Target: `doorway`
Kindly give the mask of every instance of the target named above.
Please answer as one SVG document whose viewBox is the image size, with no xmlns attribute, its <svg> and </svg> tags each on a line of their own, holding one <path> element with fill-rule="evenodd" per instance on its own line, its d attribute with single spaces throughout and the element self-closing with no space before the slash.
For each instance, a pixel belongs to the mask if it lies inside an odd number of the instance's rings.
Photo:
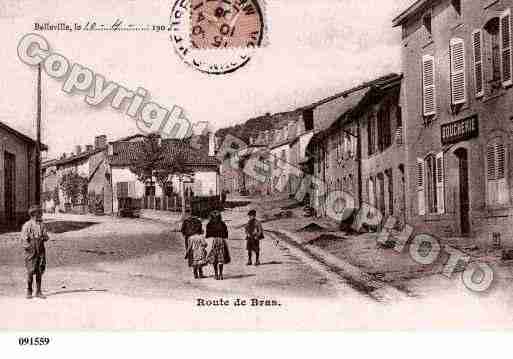
<svg viewBox="0 0 513 359">
<path fill-rule="evenodd" d="M 15 155 L 8 152 L 4 152 L 4 205 L 6 225 L 10 226 L 15 224 L 15 207 L 16 200 L 15 196 L 16 192 L 15 188 L 16 182 L 15 174 L 16 172 Z"/>
<path fill-rule="evenodd" d="M 459 196 L 460 212 L 459 216 L 460 224 L 460 229 L 461 235 L 466 236 L 470 235 L 471 230 L 470 219 L 470 201 L 469 194 L 468 171 L 468 151 L 463 148 L 459 148 L 454 152 L 458 160 L 459 191 Z"/>
</svg>

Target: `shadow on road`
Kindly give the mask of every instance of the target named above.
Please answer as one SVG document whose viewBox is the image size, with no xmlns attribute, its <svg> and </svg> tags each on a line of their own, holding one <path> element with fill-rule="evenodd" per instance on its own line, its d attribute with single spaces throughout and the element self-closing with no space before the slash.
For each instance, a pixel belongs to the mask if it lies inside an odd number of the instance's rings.
<svg viewBox="0 0 513 359">
<path fill-rule="evenodd" d="M 99 223 L 97 222 L 87 222 L 67 221 L 50 221 L 45 223 L 48 231 L 52 233 L 62 233 L 81 230 Z"/>
<path fill-rule="evenodd" d="M 77 289 L 75 290 L 65 290 L 53 292 L 45 293 L 45 296 L 49 297 L 52 296 L 64 294 L 82 293 L 95 292 L 107 292 L 107 290 L 105 289 Z"/>
<path fill-rule="evenodd" d="M 230 275 L 224 276 L 224 280 L 238 279 L 242 279 L 257 276 L 254 274 L 243 274 L 239 275 Z"/>
</svg>

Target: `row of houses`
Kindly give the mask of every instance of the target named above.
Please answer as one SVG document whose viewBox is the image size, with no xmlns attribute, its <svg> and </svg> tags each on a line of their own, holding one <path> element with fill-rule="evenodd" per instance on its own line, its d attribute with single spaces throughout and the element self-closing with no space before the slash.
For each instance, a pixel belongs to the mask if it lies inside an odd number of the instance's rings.
<svg viewBox="0 0 513 359">
<path fill-rule="evenodd" d="M 116 215 L 129 198 L 136 201 L 138 207 L 161 210 L 175 210 L 181 206 L 176 202 L 181 200 L 181 182 L 185 182 L 183 186 L 184 193 L 189 199 L 193 196 L 202 197 L 218 196 L 220 192 L 219 175 L 219 163 L 215 156 L 212 135 L 182 140 L 174 139 L 159 139 L 165 161 L 173 162 L 178 151 L 183 157 L 188 175 L 186 180 L 181 180 L 176 176 L 162 186 L 155 178 L 143 180 L 131 169 L 143 153 L 147 135 L 138 134 L 108 142 L 106 134 L 95 137 L 94 145 L 77 146 L 74 153 L 61 155 L 61 157 L 43 162 L 42 166 L 43 186 L 43 200 L 45 210 L 50 212 L 57 211 L 65 212 L 72 211 L 82 212 L 89 211 Z M 73 199 L 63 186 L 63 178 L 70 173 L 83 182 L 83 192 Z M 195 146 L 191 141 L 197 141 L 200 146 Z"/>
<path fill-rule="evenodd" d="M 402 74 L 391 74 L 350 89 L 313 104 L 284 114 L 270 115 L 276 118 L 276 127 L 251 140 L 247 147 L 267 161 L 267 180 L 256 185 L 235 170 L 224 179 L 223 184 L 237 184 L 239 189 L 270 194 L 280 190 L 294 192 L 301 181 L 289 176 L 286 187 L 275 185 L 279 176 L 288 176 L 278 164 L 283 159 L 304 174 L 313 175 L 325 187 L 311 190 L 310 202 L 319 216 L 326 215 L 326 192 L 340 190 L 351 194 L 357 207 L 367 203 L 380 210 L 385 217 L 393 216 L 401 222 L 413 225 L 417 230 L 440 236 L 472 236 L 486 241 L 511 235 L 513 220 L 512 192 L 513 178 L 512 154 L 513 110 L 513 77 L 511 14 L 512 0 L 418 0 L 393 20 L 393 26 L 402 28 L 401 54 Z"/>
</svg>

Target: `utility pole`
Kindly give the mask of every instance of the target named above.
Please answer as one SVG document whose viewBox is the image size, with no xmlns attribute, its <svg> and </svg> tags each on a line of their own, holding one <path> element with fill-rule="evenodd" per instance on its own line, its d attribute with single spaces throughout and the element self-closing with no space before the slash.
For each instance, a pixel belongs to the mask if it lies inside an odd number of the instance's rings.
<svg viewBox="0 0 513 359">
<path fill-rule="evenodd" d="M 36 129 L 36 146 L 35 171 L 36 175 L 35 198 L 36 202 L 39 206 L 41 203 L 41 64 L 38 65 L 37 88 L 37 106 Z"/>
</svg>

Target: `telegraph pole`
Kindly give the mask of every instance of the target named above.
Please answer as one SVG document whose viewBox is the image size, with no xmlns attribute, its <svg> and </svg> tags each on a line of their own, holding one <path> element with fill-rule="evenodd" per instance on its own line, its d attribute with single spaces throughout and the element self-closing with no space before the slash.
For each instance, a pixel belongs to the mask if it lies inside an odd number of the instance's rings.
<svg viewBox="0 0 513 359">
<path fill-rule="evenodd" d="M 37 88 L 37 106 L 36 129 L 36 147 L 35 170 L 36 176 L 35 199 L 37 204 L 40 205 L 41 203 L 41 64 L 38 65 Z"/>
</svg>

